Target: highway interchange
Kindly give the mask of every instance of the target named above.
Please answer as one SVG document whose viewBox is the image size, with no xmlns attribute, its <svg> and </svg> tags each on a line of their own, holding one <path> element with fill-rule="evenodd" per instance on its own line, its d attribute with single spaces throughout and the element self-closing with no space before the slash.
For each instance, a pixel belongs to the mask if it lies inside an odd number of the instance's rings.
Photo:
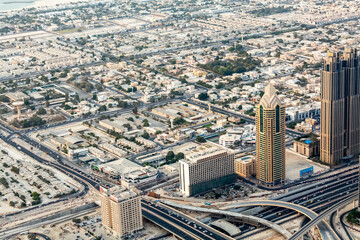
<svg viewBox="0 0 360 240">
<path fill-rule="evenodd" d="M 314 181 L 314 183 L 309 183 L 305 186 L 289 192 L 272 199 L 273 200 L 279 200 L 301 205 L 313 210 L 318 213 L 322 212 L 330 207 L 335 203 L 345 198 L 350 194 L 357 192 L 358 186 L 358 167 L 353 167 L 350 171 L 345 171 L 341 174 L 334 174 L 334 176 L 322 181 Z M 292 210 L 276 207 L 271 208 L 267 207 L 254 215 L 279 224 L 284 223 L 295 217 L 296 219 L 296 212 Z M 239 228 L 241 229 L 243 237 L 251 235 L 263 230 L 251 231 L 253 227 L 245 224 Z"/>
<path fill-rule="evenodd" d="M 319 213 L 353 193 L 357 191 L 358 181 L 358 167 L 352 167 L 352 168 L 339 174 L 335 174 L 331 177 L 305 180 L 289 186 L 302 185 L 307 185 L 282 195 L 275 199 L 285 201 L 307 207 Z M 101 183 L 98 179 L 76 168 L 67 161 L 60 153 L 49 148 L 29 137 L 29 133 L 33 130 L 19 130 L 11 128 L 5 124 L 0 122 L 0 128 L 8 134 L 6 135 L 1 134 L 0 137 L 3 141 L 9 144 L 38 161 L 53 167 L 60 171 L 65 173 L 84 185 L 84 190 L 80 193 L 76 194 L 71 197 L 77 197 L 85 195 L 91 186 L 97 190 Z M 207 234 L 203 232 L 199 233 L 199 229 L 195 228 L 196 224 L 192 224 L 187 221 L 172 215 L 170 210 L 160 208 L 148 202 L 142 202 L 144 217 L 157 222 L 155 223 L 175 234 L 182 232 L 187 235 L 184 239 L 223 239 L 214 237 L 215 232 L 210 230 L 205 230 Z M 280 224 L 296 217 L 295 211 L 278 207 L 267 207 L 257 212 L 255 216 Z M 79 122 L 94 119 L 102 115 L 111 115 L 128 113 L 132 110 L 128 108 L 114 111 L 100 113 L 97 115 L 92 115 L 79 119 L 73 119 L 71 118 L 66 121 L 48 126 L 37 127 L 36 130 L 43 130 L 52 127 L 58 127 L 66 124 Z M 19 145 L 12 140 L 15 137 L 19 138 L 42 151 L 55 160 L 51 161 L 47 160 L 35 154 L 31 150 Z M 242 232 L 241 239 L 265 230 L 263 229 L 256 230 L 252 225 L 244 224 L 239 227 Z M 253 118 L 235 113 L 212 106 L 211 110 L 227 115 L 238 116 L 250 122 L 254 122 Z M 197 101 L 190 100 L 186 100 L 188 103 L 197 105 L 204 108 L 208 108 L 208 106 Z M 143 104 L 141 108 L 146 108 L 162 104 L 160 103 L 154 103 L 150 104 Z M 298 136 L 302 136 L 302 134 L 287 128 L 287 132 Z M 42 205 L 27 209 L 26 211 L 31 211 L 46 205 Z M 46 204 L 48 205 L 67 199 L 60 199 Z M 167 219 L 167 224 L 164 223 L 164 219 Z M 244 208 L 237 211 L 244 211 Z"/>
<path fill-rule="evenodd" d="M 179 237 L 183 239 L 187 239 L 192 240 L 192 239 L 217 240 L 233 239 L 215 230 L 210 228 L 204 224 L 200 222 L 190 218 L 184 214 L 161 204 L 149 202 L 142 199 L 142 203 L 143 213 L 144 217 L 150 221 L 166 229 L 170 232 Z"/>
</svg>

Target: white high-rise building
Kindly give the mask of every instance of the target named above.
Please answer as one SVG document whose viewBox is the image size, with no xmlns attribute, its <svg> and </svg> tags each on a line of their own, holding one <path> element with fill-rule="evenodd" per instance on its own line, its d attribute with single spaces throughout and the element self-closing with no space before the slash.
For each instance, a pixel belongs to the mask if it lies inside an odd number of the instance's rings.
<svg viewBox="0 0 360 240">
<path fill-rule="evenodd" d="M 233 182 L 235 177 L 234 168 L 234 153 L 231 149 L 224 148 L 219 145 L 209 142 L 201 144 L 185 153 L 185 159 L 179 161 L 180 167 L 180 187 L 181 191 L 185 196 L 189 196 L 209 190 L 213 188 Z"/>
</svg>

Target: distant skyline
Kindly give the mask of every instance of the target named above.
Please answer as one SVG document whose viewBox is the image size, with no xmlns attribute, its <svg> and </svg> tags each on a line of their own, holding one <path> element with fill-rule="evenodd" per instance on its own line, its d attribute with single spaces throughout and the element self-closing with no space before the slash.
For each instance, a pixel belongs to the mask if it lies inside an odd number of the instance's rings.
<svg viewBox="0 0 360 240">
<path fill-rule="evenodd" d="M 0 0 L 0 11 L 19 10 L 23 9 L 24 8 L 34 7 L 49 6 L 53 6 L 57 4 L 69 3 L 71 2 L 86 1 L 84 0 L 59 0 L 55 1 L 47 0 Z"/>
</svg>

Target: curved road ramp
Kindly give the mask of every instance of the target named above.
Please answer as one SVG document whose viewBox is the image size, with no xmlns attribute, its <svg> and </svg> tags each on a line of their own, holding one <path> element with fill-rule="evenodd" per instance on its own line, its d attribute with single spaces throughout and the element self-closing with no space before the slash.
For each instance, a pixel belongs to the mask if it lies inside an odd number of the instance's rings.
<svg viewBox="0 0 360 240">
<path fill-rule="evenodd" d="M 321 214 L 319 215 L 315 212 L 310 209 L 297 204 L 282 201 L 274 200 L 259 200 L 257 201 L 246 201 L 237 203 L 220 208 L 223 209 L 230 209 L 242 207 L 250 207 L 267 206 L 280 207 L 293 210 L 306 216 L 312 221 L 318 218 Z M 319 230 L 323 240 L 340 240 L 336 234 L 326 221 L 322 220 L 325 218 L 321 218 L 317 223 L 311 226 L 317 226 Z M 293 238 L 296 234 L 304 228 L 302 228 L 293 236 L 292 235 L 290 239 L 294 240 L 299 238 Z M 307 233 L 310 228 L 308 230 L 303 233 Z"/>
<path fill-rule="evenodd" d="M 339 202 L 335 204 L 330 208 L 320 214 L 315 218 L 313 219 L 304 226 L 289 239 L 292 240 L 298 240 L 302 239 L 303 235 L 308 232 L 311 228 L 319 224 L 325 218 L 331 214 L 335 211 L 349 204 L 355 200 L 358 196 L 358 192 L 354 192 L 356 193 L 351 194 L 346 198 Z M 333 239 L 337 239 L 339 238 L 335 238 Z"/>
<path fill-rule="evenodd" d="M 211 213 L 228 216 L 234 217 L 240 219 L 241 219 L 246 222 L 253 223 L 261 224 L 270 228 L 281 234 L 288 239 L 292 236 L 291 233 L 279 225 L 267 220 L 257 217 L 249 215 L 227 211 L 197 207 L 186 205 L 178 204 L 170 201 L 164 200 L 159 200 L 163 203 L 170 206 L 178 208 L 186 209 L 188 210 L 202 212 Z"/>
</svg>

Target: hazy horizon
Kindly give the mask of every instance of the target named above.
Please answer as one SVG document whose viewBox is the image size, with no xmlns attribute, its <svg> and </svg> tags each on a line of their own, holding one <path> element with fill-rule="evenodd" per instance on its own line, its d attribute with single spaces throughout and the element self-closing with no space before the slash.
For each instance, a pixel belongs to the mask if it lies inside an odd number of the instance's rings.
<svg viewBox="0 0 360 240">
<path fill-rule="evenodd" d="M 57 4 L 74 2 L 81 1 L 81 0 L 58 0 L 55 2 L 51 0 L 0 0 L 0 11 L 16 10 L 20 10 L 24 8 L 31 7 L 50 6 L 56 5 Z"/>
<path fill-rule="evenodd" d="M 0 0 L 0 11 L 15 10 L 20 9 L 34 5 L 36 0 L 16 0 Z M 7 4 L 6 2 L 13 2 Z"/>
</svg>

